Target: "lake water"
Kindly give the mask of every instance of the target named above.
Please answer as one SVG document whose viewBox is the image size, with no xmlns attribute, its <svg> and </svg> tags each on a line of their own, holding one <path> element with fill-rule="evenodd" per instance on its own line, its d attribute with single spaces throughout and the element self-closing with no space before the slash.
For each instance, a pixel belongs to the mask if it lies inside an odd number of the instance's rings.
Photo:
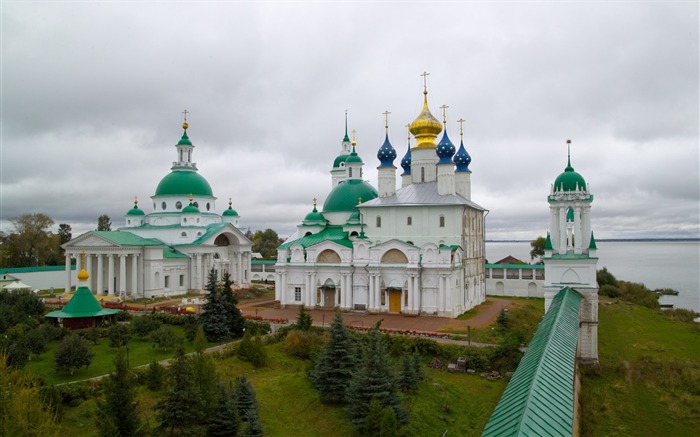
<svg viewBox="0 0 700 437">
<path fill-rule="evenodd" d="M 673 304 L 675 308 L 685 308 L 700 312 L 700 241 L 629 241 L 625 242 L 597 241 L 598 270 L 605 267 L 616 277 L 625 281 L 644 283 L 649 289 L 670 288 L 680 291 L 678 296 L 662 296 L 660 302 L 664 304 Z M 527 262 L 530 260 L 529 253 L 531 249 L 529 242 L 486 242 L 486 257 L 489 262 L 495 262 L 509 255 Z"/>
</svg>

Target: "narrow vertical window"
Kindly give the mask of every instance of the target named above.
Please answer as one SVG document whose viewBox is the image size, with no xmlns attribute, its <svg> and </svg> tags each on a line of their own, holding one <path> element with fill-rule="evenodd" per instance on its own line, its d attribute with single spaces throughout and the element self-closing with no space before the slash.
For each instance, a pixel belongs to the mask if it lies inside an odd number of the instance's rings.
<svg viewBox="0 0 700 437">
<path fill-rule="evenodd" d="M 379 228 L 381 227 L 381 216 L 377 216 L 376 219 L 376 227 Z"/>
<path fill-rule="evenodd" d="M 349 175 L 349 177 L 352 177 L 352 167 L 348 167 Z"/>
<path fill-rule="evenodd" d="M 421 182 L 425 182 L 425 167 L 421 167 Z"/>
<path fill-rule="evenodd" d="M 445 227 L 445 218 L 442 214 L 439 218 L 439 227 Z"/>
<path fill-rule="evenodd" d="M 407 217 L 407 225 L 410 226 L 412 225 L 412 217 L 408 216 L 410 217 Z"/>
<path fill-rule="evenodd" d="M 301 301 L 301 287 L 295 287 L 295 301 Z"/>
</svg>

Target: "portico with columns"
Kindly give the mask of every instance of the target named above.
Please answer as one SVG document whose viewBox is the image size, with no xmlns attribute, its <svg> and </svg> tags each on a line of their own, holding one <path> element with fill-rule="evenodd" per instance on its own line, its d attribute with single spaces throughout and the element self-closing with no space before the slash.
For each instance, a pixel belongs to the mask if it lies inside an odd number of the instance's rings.
<svg viewBox="0 0 700 437">
<path fill-rule="evenodd" d="M 175 146 L 176 160 L 172 162 L 171 172 L 161 179 L 152 197 L 153 212 L 146 214 L 139 206 L 138 198 L 134 198 L 133 205 L 124 215 L 124 225 L 114 231 L 89 231 L 63 245 L 66 255 L 66 271 L 70 272 L 71 258 L 85 251 L 85 268 L 90 277 L 90 288 L 95 294 L 124 299 L 199 292 L 205 288 L 210 270 L 215 269 L 219 280 L 224 273 L 229 273 L 235 286 L 244 287 L 249 285 L 251 273 L 252 243 L 238 227 L 240 218 L 229 198 L 228 207 L 220 214 L 216 213 L 216 198 L 208 182 L 198 172 L 197 164 L 192 161 L 194 146 L 186 132 L 189 126 L 185 118 L 182 137 Z M 72 287 L 69 273 L 66 273 L 66 291 Z"/>
</svg>

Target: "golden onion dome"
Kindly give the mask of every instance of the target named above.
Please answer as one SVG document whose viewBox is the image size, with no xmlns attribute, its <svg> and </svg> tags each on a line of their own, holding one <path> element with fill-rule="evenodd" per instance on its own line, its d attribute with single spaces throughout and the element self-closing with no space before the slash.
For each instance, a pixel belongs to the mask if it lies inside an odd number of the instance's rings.
<svg viewBox="0 0 700 437">
<path fill-rule="evenodd" d="M 414 136 L 417 142 L 414 148 L 436 148 L 436 139 L 438 135 L 442 130 L 442 125 L 430 112 L 427 101 L 427 89 L 424 92 L 424 101 L 423 108 L 420 114 L 410 125 L 409 130 Z"/>
</svg>

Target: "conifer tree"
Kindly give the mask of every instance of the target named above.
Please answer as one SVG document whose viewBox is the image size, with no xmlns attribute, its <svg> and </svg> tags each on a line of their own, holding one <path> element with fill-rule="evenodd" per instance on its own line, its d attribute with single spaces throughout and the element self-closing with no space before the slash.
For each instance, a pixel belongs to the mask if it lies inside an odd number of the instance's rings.
<svg viewBox="0 0 700 437">
<path fill-rule="evenodd" d="M 247 421 L 249 412 L 253 410 L 257 413 L 258 409 L 257 401 L 255 392 L 252 386 L 248 380 L 245 373 L 237 378 L 234 388 L 235 400 L 239 416 L 242 420 Z"/>
<path fill-rule="evenodd" d="M 247 418 L 247 424 L 243 433 L 243 437 L 259 437 L 264 436 L 262 426 L 259 419 L 259 414 L 257 410 L 249 410 Z"/>
<path fill-rule="evenodd" d="M 226 339 L 230 337 L 230 332 L 227 314 L 227 305 L 217 284 L 216 271 L 212 268 L 209 273 L 206 289 L 208 292 L 207 301 L 202 307 L 203 313 L 199 316 L 206 336 L 209 341 L 218 342 Z"/>
<path fill-rule="evenodd" d="M 138 413 L 138 404 L 134 385 L 132 380 L 129 376 L 129 369 L 124 348 L 120 347 L 117 351 L 115 359 L 115 372 L 109 375 L 103 384 L 104 397 L 97 401 L 97 420 L 96 424 L 100 435 L 105 437 L 120 436 L 132 436 L 141 435 L 141 425 Z"/>
<path fill-rule="evenodd" d="M 203 402 L 193 380 L 193 374 L 190 362 L 183 350 L 179 349 L 176 354 L 175 359 L 168 372 L 170 387 L 165 396 L 156 406 L 157 418 L 161 423 L 161 429 L 169 429 L 172 434 L 176 428 L 180 429 L 182 435 L 193 435 L 200 434 L 205 411 Z"/>
<path fill-rule="evenodd" d="M 304 331 L 308 331 L 311 329 L 313 321 L 311 315 L 306 309 L 304 305 L 301 305 L 297 318 L 295 325 L 297 329 Z"/>
<path fill-rule="evenodd" d="M 156 391 L 160 390 L 163 384 L 163 380 L 165 376 L 165 370 L 163 366 L 157 362 L 154 361 L 149 365 L 146 378 L 146 386 L 152 391 Z"/>
<path fill-rule="evenodd" d="M 398 424 L 396 415 L 393 409 L 389 408 L 385 408 L 383 411 L 383 416 L 380 425 L 379 433 L 379 437 L 396 437 L 398 432 Z"/>
<path fill-rule="evenodd" d="M 416 391 L 421 378 L 420 367 L 420 358 L 418 352 L 411 353 L 408 349 L 402 354 L 401 365 L 401 369 L 398 383 L 401 390 L 406 391 Z"/>
<path fill-rule="evenodd" d="M 203 329 L 200 324 L 197 330 L 197 333 L 194 341 L 195 351 L 191 358 L 194 383 L 204 403 L 206 411 L 214 408 L 216 401 L 217 382 L 216 367 L 211 357 L 204 353 L 207 345 Z"/>
<path fill-rule="evenodd" d="M 227 317 L 230 334 L 235 337 L 242 337 L 244 330 L 244 319 L 241 311 L 237 306 L 238 302 L 238 298 L 232 290 L 232 283 L 230 274 L 227 272 L 223 274 L 223 286 L 222 293 L 226 306 Z"/>
<path fill-rule="evenodd" d="M 392 370 L 386 345 L 379 331 L 380 322 L 369 332 L 360 364 L 353 377 L 347 391 L 348 403 L 348 408 L 353 424 L 362 430 L 365 426 L 365 419 L 369 411 L 371 400 L 376 399 L 383 408 L 389 407 L 393 409 L 400 424 L 409 422 L 407 414 L 400 404 L 400 400 L 397 393 L 397 386 Z"/>
<path fill-rule="evenodd" d="M 209 420 L 207 428 L 207 436 L 214 437 L 224 437 L 237 435 L 240 424 L 240 420 L 232 390 L 228 389 L 220 379 L 217 385 L 217 403 L 209 416 Z"/>
<path fill-rule="evenodd" d="M 314 384 L 319 391 L 321 401 L 325 403 L 338 404 L 347 402 L 346 390 L 352 378 L 355 365 L 353 340 L 343 322 L 342 312 L 337 311 L 330 329 L 330 339 L 327 345 L 321 350 L 315 366 L 311 373 L 311 378 Z"/>
</svg>

